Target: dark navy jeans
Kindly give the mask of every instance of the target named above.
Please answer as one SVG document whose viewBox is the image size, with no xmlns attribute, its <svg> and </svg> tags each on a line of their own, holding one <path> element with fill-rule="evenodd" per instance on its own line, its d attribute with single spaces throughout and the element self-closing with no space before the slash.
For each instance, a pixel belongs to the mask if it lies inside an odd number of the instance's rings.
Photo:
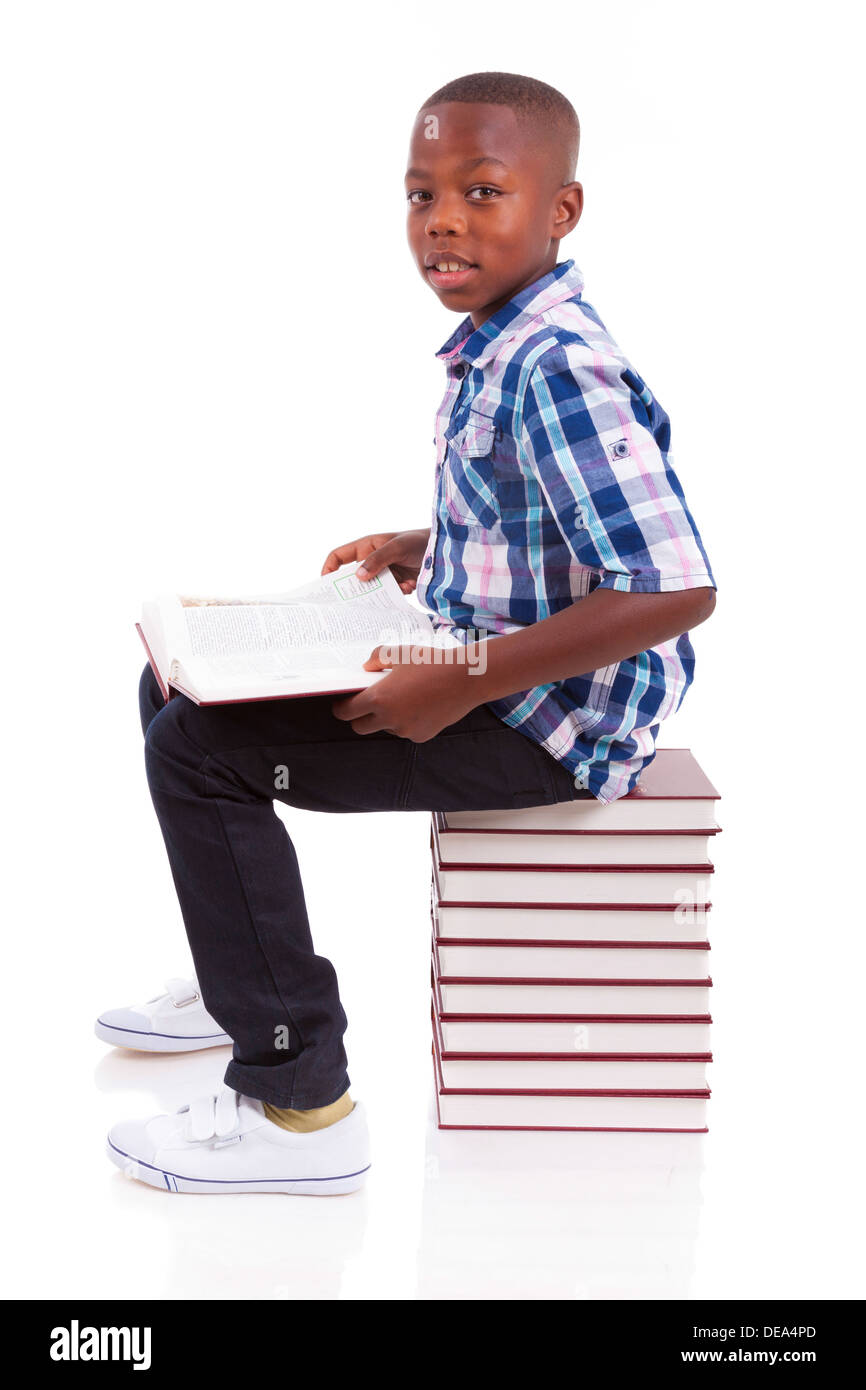
<svg viewBox="0 0 866 1390">
<path fill-rule="evenodd" d="M 332 963 L 314 951 L 296 852 L 272 802 L 326 812 L 514 809 L 587 797 L 592 793 L 576 788 L 572 775 L 545 750 L 481 705 L 425 743 L 416 743 L 383 730 L 361 735 L 331 713 L 334 695 L 201 708 L 180 694 L 165 704 L 149 665 L 139 683 L 148 783 L 162 831 L 203 1000 L 235 1047 L 224 1081 L 235 1090 L 281 1107 L 314 1108 L 333 1103 L 350 1086 L 343 1040 L 346 1022 Z M 419 905 L 428 901 L 419 886 Z"/>
</svg>

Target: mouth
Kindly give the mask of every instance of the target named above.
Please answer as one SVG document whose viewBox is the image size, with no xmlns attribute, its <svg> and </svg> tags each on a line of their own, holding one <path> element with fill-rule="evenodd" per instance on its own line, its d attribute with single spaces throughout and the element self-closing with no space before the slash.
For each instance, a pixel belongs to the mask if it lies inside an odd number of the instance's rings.
<svg viewBox="0 0 866 1390">
<path fill-rule="evenodd" d="M 461 286 L 469 280 L 478 267 L 453 253 L 431 253 L 425 259 L 426 276 L 436 288 L 453 289 Z"/>
</svg>

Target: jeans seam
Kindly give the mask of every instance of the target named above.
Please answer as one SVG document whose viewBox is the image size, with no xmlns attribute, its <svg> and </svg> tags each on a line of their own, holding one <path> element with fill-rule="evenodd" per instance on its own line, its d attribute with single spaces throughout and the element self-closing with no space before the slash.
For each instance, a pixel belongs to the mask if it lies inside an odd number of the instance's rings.
<svg viewBox="0 0 866 1390">
<path fill-rule="evenodd" d="M 414 741 L 410 741 L 409 757 L 398 799 L 398 808 L 406 811 L 413 783 L 417 752 L 417 745 Z"/>
<path fill-rule="evenodd" d="M 561 766 L 564 771 L 569 771 L 549 752 L 545 754 L 549 759 L 547 771 L 552 800 L 552 804 L 559 804 L 559 790 L 556 778 L 556 767 Z M 573 782 L 573 774 L 569 774 Z"/>
</svg>

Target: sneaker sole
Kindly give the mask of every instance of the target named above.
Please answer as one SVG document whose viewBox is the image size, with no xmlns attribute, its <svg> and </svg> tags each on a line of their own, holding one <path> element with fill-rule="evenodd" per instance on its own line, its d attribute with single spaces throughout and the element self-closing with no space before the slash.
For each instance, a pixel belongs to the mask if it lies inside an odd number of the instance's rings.
<svg viewBox="0 0 866 1390">
<path fill-rule="evenodd" d="M 223 1033 L 187 1037 L 122 1029 L 111 1025 L 105 1024 L 98 1020 L 94 1026 L 95 1035 L 102 1040 L 116 1047 L 153 1052 L 181 1052 L 201 1050 L 213 1047 L 231 1045 L 232 1039 Z"/>
<path fill-rule="evenodd" d="M 330 1177 L 294 1179 L 264 1179 L 210 1180 L 187 1177 L 144 1162 L 118 1149 L 108 1140 L 106 1144 L 106 1155 L 125 1175 L 154 1187 L 172 1192 L 219 1194 L 254 1192 L 320 1196 L 344 1194 L 358 1190 L 364 1185 L 370 1164 L 354 1173 Z"/>
</svg>

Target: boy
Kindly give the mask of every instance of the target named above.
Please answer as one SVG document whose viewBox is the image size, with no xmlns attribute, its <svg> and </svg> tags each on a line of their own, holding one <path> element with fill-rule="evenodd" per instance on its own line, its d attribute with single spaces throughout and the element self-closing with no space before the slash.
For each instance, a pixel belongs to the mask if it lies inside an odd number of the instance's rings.
<svg viewBox="0 0 866 1390">
<path fill-rule="evenodd" d="M 607 803 L 629 792 L 652 757 L 659 722 L 677 709 L 694 675 L 688 630 L 710 616 L 716 583 L 669 458 L 669 419 L 581 295 L 582 279 L 573 261 L 556 262 L 558 244 L 579 222 L 583 194 L 574 178 L 580 127 L 570 102 L 548 85 L 516 74 L 479 73 L 451 82 L 428 99 L 414 123 L 406 185 L 409 242 L 421 275 L 462 321 L 438 354 L 447 369 L 447 389 L 437 420 L 436 490 L 430 529 L 368 536 L 331 551 L 322 572 L 363 559 L 362 579 L 389 564 L 405 592 L 412 590 L 470 651 L 449 662 L 376 648 L 365 665 L 389 675 L 357 695 L 200 709 L 181 696 L 164 706 L 148 667 L 142 677 L 141 704 L 149 784 L 171 865 L 198 978 L 147 1005 L 102 1016 L 100 1036 L 157 1050 L 234 1042 L 224 1089 L 177 1114 L 114 1127 L 108 1154 L 134 1175 L 169 1190 L 343 1192 L 362 1186 L 370 1162 L 364 1107 L 351 1101 L 342 1037 L 346 1024 L 331 963 L 314 953 L 294 848 L 273 808 L 274 795 L 294 806 L 330 811 L 516 808 L 590 796 Z M 291 767 L 290 789 L 274 793 L 276 764 Z"/>
</svg>

